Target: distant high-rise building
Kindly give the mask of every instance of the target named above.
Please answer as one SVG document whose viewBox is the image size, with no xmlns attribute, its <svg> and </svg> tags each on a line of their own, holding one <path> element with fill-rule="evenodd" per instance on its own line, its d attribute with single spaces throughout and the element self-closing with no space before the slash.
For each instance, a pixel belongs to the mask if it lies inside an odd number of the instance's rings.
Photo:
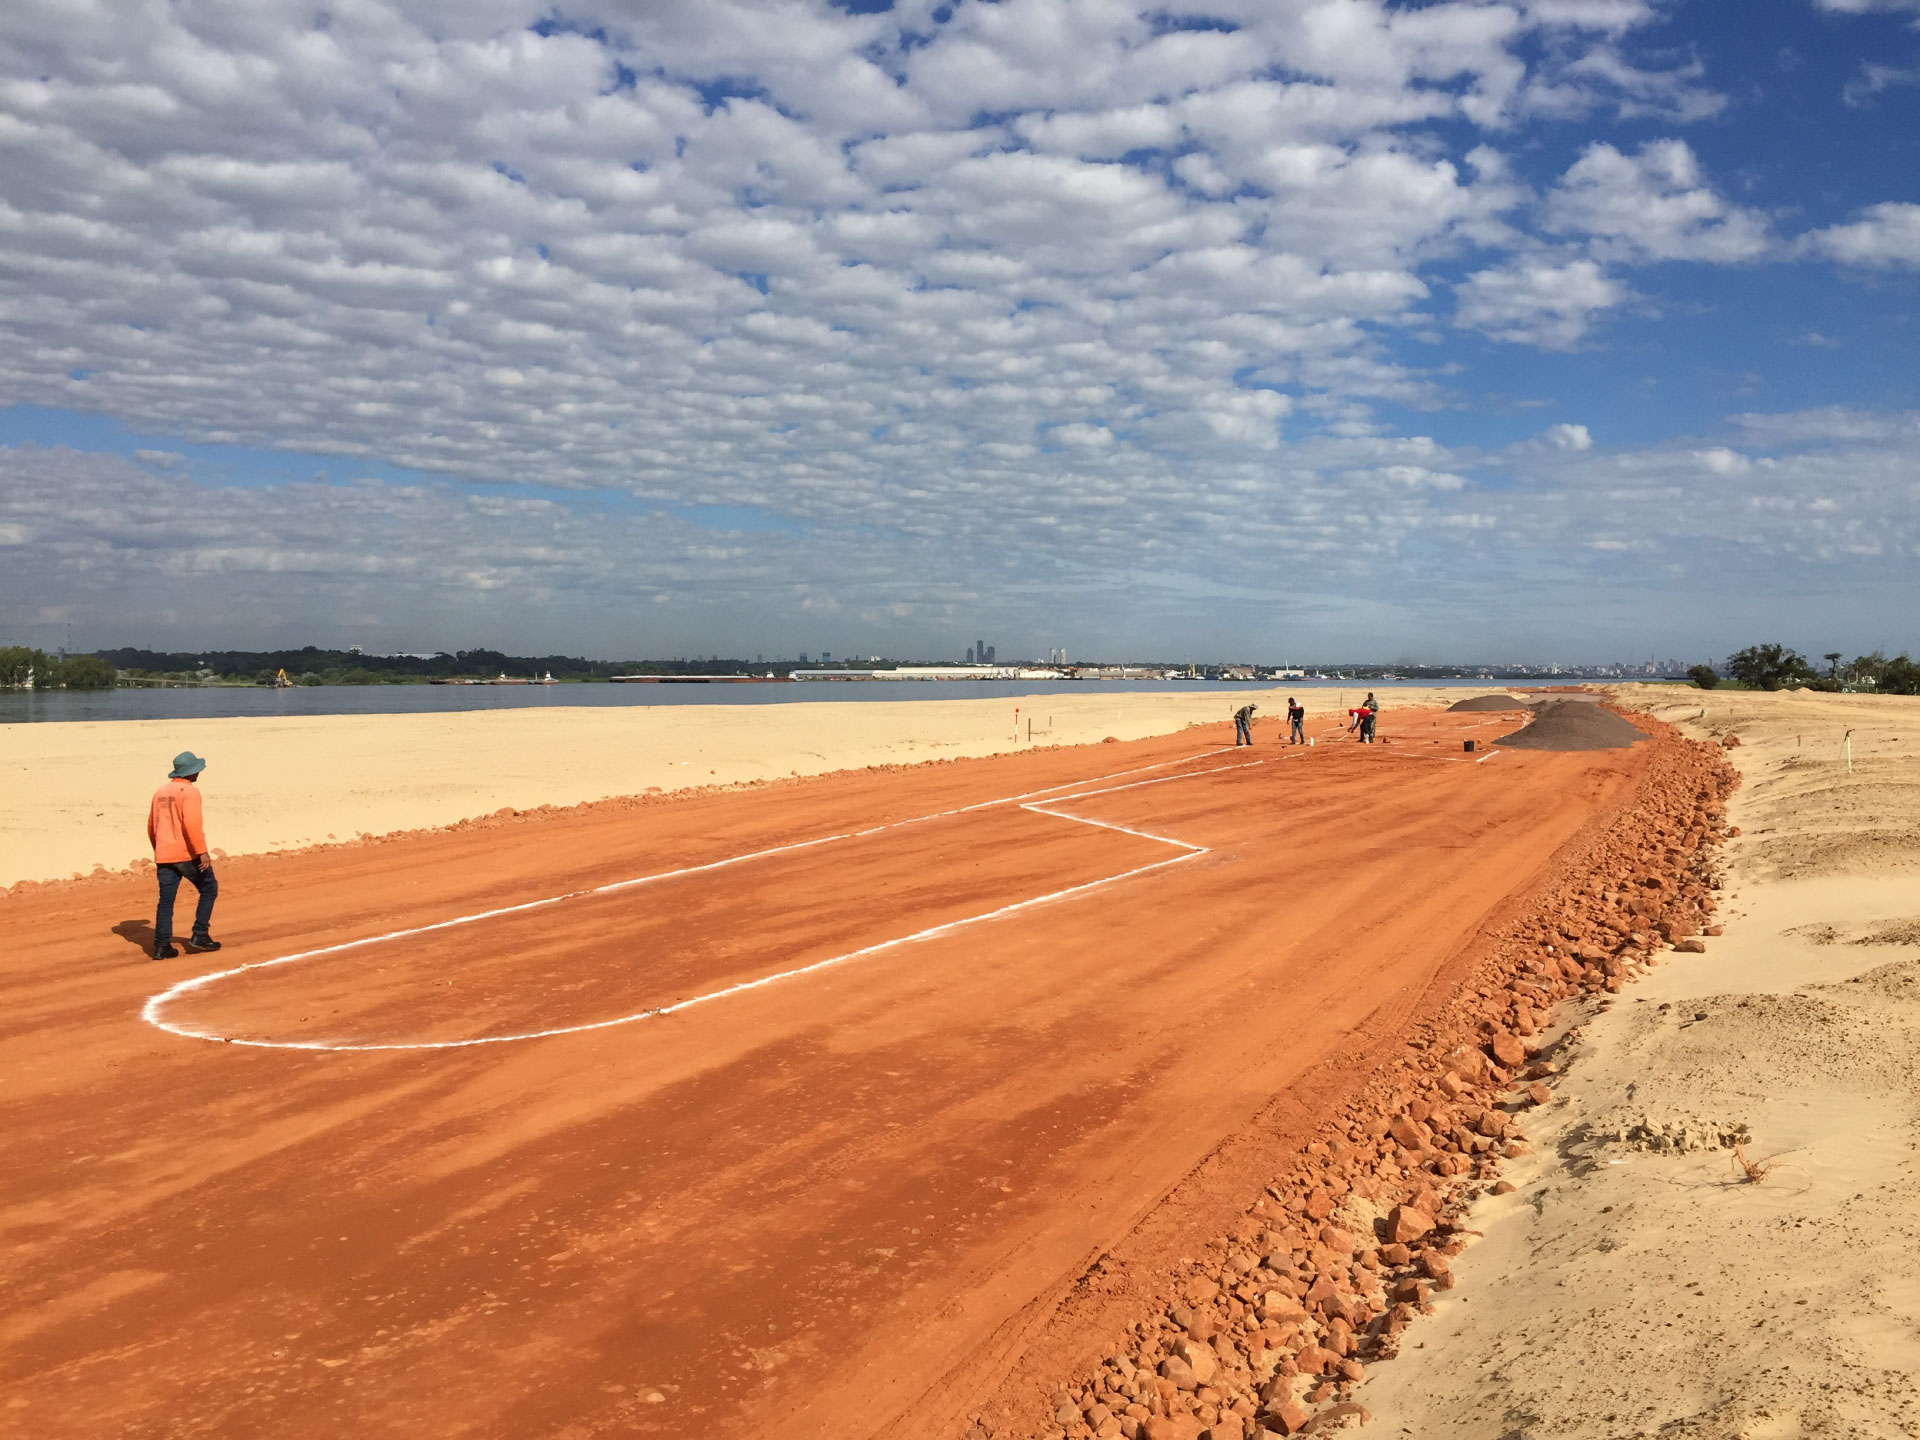
<svg viewBox="0 0 1920 1440">
<path fill-rule="evenodd" d="M 798 656 L 798 663 L 801 665 L 806 665 L 810 662 L 807 652 L 800 652 Z"/>
<path fill-rule="evenodd" d="M 975 663 L 976 649 L 970 645 L 966 651 L 966 663 L 971 664 Z"/>
<path fill-rule="evenodd" d="M 986 646 L 984 651 L 985 663 L 990 664 L 995 663 L 995 647 L 991 646 Z"/>
<path fill-rule="evenodd" d="M 979 663 L 986 663 L 988 659 L 988 650 L 984 640 L 977 640 L 974 649 L 974 653 Z"/>
</svg>

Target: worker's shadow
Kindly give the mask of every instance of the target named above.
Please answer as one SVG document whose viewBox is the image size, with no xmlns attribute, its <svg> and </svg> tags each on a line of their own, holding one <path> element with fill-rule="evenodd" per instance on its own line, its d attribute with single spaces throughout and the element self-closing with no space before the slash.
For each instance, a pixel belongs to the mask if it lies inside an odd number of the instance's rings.
<svg viewBox="0 0 1920 1440">
<path fill-rule="evenodd" d="M 112 932 L 139 948 L 144 953 L 152 953 L 155 932 L 153 922 L 149 920 L 130 919 L 119 922 L 112 927 Z"/>
</svg>

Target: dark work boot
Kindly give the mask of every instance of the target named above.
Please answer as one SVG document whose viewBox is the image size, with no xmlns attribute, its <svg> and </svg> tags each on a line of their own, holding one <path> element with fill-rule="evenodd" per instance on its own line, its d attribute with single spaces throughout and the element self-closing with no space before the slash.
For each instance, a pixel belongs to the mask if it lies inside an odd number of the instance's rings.
<svg viewBox="0 0 1920 1440">
<path fill-rule="evenodd" d="M 170 940 L 155 942 L 151 957 L 155 961 L 159 961 L 177 958 L 179 953 Z"/>
<path fill-rule="evenodd" d="M 214 939 L 208 934 L 201 933 L 193 935 L 185 942 L 189 950 L 197 953 L 217 951 L 222 948 L 220 942 Z"/>
</svg>

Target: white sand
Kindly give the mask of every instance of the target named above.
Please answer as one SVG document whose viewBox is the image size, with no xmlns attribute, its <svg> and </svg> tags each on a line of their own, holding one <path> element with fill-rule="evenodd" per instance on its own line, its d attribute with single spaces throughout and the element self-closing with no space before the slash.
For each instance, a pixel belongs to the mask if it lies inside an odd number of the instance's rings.
<svg viewBox="0 0 1920 1440">
<path fill-rule="evenodd" d="M 1480 1202 L 1472 1224 L 1486 1233 L 1454 1266 L 1460 1284 L 1411 1332 L 1401 1358 L 1378 1367 L 1360 1397 L 1377 1417 L 1370 1433 L 1427 1437 L 1594 1437 L 1914 1437 L 1920 1424 L 1920 934 L 1920 699 L 1682 693 L 1632 686 L 1623 697 L 1704 736 L 1735 729 L 1746 743 L 1729 753 L 1747 779 L 1729 814 L 1745 834 L 1730 844 L 1725 934 L 1702 955 L 1674 956 L 1586 1023 L 1550 1104 L 1527 1121 L 1535 1152 L 1512 1166 L 1517 1193 Z M 1657 1150 L 1620 1134 L 1639 1125 L 1692 1125 L 1702 1149 Z M 1774 1166 L 1758 1184 L 1748 1182 L 1719 1138 L 1748 1127 L 1747 1156 Z M 1854 727 L 1855 775 L 1847 777 L 1840 740 Z"/>
<path fill-rule="evenodd" d="M 566 806 L 607 797 L 1024 749 L 1030 720 L 1034 745 L 1096 743 L 1107 735 L 1130 740 L 1202 723 L 1226 723 L 1239 704 L 1257 703 L 1260 739 L 1276 738 L 1287 692 L 1232 685 L 1202 692 L 1104 691 L 1091 686 L 1075 695 L 1008 695 L 991 699 L 513 709 L 453 714 L 14 724 L 0 729 L 0 886 L 126 867 L 149 856 L 144 830 L 148 800 L 177 752 L 190 748 L 210 760 L 202 783 L 210 845 L 227 854 L 251 853 L 449 824 L 507 807 Z M 1323 725 L 1365 691 L 1300 693 L 1313 721 Z M 1449 702 L 1462 692 L 1394 690 L 1389 707 Z"/>
</svg>

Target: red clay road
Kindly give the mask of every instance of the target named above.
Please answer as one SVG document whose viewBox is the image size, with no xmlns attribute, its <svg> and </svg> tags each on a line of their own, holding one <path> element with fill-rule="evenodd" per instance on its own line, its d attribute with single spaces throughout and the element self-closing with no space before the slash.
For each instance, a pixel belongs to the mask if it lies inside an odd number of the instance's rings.
<svg viewBox="0 0 1920 1440">
<path fill-rule="evenodd" d="M 0 1230 L 8 1271 L 0 1323 L 0 1426 L 19 1436 L 515 1437 L 940 1435 L 1009 1371 L 1008 1319 L 1048 1307 L 1099 1252 L 1120 1242 L 1191 1169 L 1309 1068 L 1394 1033 L 1489 918 L 1540 878 L 1557 849 L 1632 790 L 1647 748 L 1576 755 L 1509 752 L 1466 764 L 1458 739 L 1512 719 L 1407 712 L 1390 717 L 1392 745 L 1220 750 L 1220 731 L 590 809 L 223 866 L 219 963 L 144 960 L 150 882 L 119 878 L 23 891 L 8 899 L 0 1037 Z M 182 995 L 163 1011 L 168 1024 L 270 1045 L 439 1044 L 571 1027 L 656 1009 L 1081 885 L 1093 888 L 661 1015 L 556 1036 L 436 1049 L 300 1050 L 185 1038 L 142 1022 L 142 1004 L 174 980 L 640 877 L 641 885 L 247 972 Z M 901 821 L 1169 761 L 1172 767 L 1050 792 L 1046 813 L 1005 803 L 900 825 Z M 665 873 L 794 845 L 761 859 L 680 875 Z"/>
</svg>

